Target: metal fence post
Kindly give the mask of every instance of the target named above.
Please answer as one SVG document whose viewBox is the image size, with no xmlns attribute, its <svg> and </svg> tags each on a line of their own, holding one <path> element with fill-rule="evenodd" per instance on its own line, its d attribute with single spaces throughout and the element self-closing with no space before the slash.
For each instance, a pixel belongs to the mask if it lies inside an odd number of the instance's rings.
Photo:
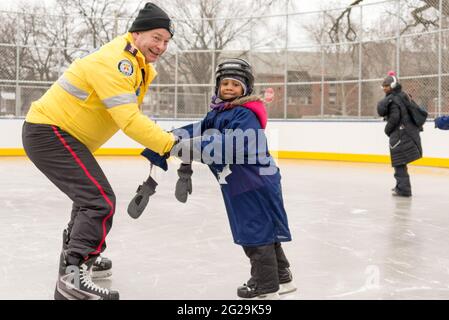
<svg viewBox="0 0 449 320">
<path fill-rule="evenodd" d="M 63 48 L 61 48 L 59 52 L 59 62 L 58 75 L 58 79 L 62 74 L 64 61 Z M 65 29 L 64 28 L 64 19 L 69 19 L 68 17 L 64 16 L 62 16 L 60 21 L 61 23 L 61 30 Z M 61 32 L 59 32 L 57 36 L 59 44 L 60 43 L 62 43 L 61 34 Z M 69 21 L 65 22 L 68 23 L 68 22 Z"/>
<path fill-rule="evenodd" d="M 305 14 L 304 27 L 312 26 L 317 33 L 309 40 L 303 43 L 296 39 L 296 19 L 303 20 L 302 11 L 297 12 L 295 8 L 290 6 L 290 0 L 282 0 L 280 10 L 274 14 L 269 11 L 257 15 L 253 12 L 244 12 L 234 17 L 213 16 L 205 18 L 196 17 L 212 24 L 206 37 L 218 38 L 222 21 L 233 24 L 240 19 L 249 19 L 249 48 L 246 42 L 231 41 L 225 49 L 219 48 L 217 38 L 204 51 L 191 48 L 188 42 L 185 47 L 175 49 L 174 55 L 175 67 L 170 69 L 170 83 L 161 83 L 159 77 L 155 82 L 155 89 L 152 95 L 156 98 L 156 110 L 175 118 L 180 118 L 201 112 L 204 97 L 210 98 L 212 90 L 208 90 L 215 82 L 215 66 L 223 55 L 230 52 L 247 52 L 250 61 L 256 71 L 269 73 L 267 84 L 257 83 L 259 92 L 271 84 L 284 92 L 277 99 L 276 118 L 287 119 L 295 116 L 290 107 L 289 102 L 309 97 L 304 92 L 303 78 L 298 82 L 289 76 L 294 60 L 304 51 L 306 56 L 313 60 L 313 70 L 308 70 L 310 66 L 303 66 L 299 63 L 293 67 L 313 78 L 312 92 L 314 97 L 321 100 L 319 105 L 313 100 L 313 109 L 310 113 L 317 118 L 324 118 L 338 115 L 329 104 L 329 86 L 334 84 L 358 89 L 358 94 L 352 91 L 350 95 L 344 96 L 345 103 L 358 108 L 343 116 L 361 119 L 371 114 L 365 105 L 379 93 L 374 92 L 371 85 L 378 67 L 384 68 L 385 61 L 370 61 L 369 57 L 385 46 L 393 50 L 389 68 L 396 70 L 398 76 L 407 79 L 419 89 L 416 95 L 432 100 L 431 113 L 436 116 L 445 112 L 449 102 L 445 88 L 449 78 L 444 65 L 446 42 L 448 33 L 445 14 L 447 0 L 433 1 L 434 8 L 430 8 L 434 20 L 439 22 L 438 28 L 423 30 L 419 25 L 403 34 L 405 23 L 413 21 L 410 12 L 413 0 L 388 0 L 377 3 L 363 3 L 353 7 L 360 10 L 359 22 L 353 14 L 353 26 L 360 25 L 355 39 L 342 39 L 337 43 L 333 43 L 326 32 L 332 19 L 342 8 L 316 11 L 310 19 Z M 55 65 L 50 69 L 60 76 L 69 60 L 64 56 L 65 47 L 50 48 L 46 42 L 35 44 L 25 40 L 24 34 L 32 20 L 31 11 L 11 12 L 6 15 L 8 24 L 15 25 L 14 39 L 7 39 L 0 49 L 8 51 L 8 69 L 1 75 L 3 90 L 8 93 L 8 113 L 21 117 L 26 112 L 28 100 L 51 83 L 37 79 L 38 67 L 30 70 L 26 69 L 27 60 L 37 54 L 47 53 L 49 49 L 57 51 L 50 59 L 55 59 Z M 406 63 L 402 74 L 401 65 L 408 51 L 418 49 L 419 54 L 426 55 L 428 49 L 414 46 L 421 41 L 421 36 L 433 44 L 439 43 L 437 51 L 431 57 L 434 68 L 413 71 Z M 201 63 L 211 63 L 204 70 L 200 83 L 184 83 L 183 69 L 180 65 L 188 54 L 198 55 Z M 358 53 L 359 59 L 358 63 L 350 62 L 351 81 L 346 80 L 347 57 L 343 53 L 339 63 L 344 67 L 333 71 L 332 60 L 335 48 L 351 48 L 355 58 Z M 268 27 L 272 24 L 285 33 L 284 45 L 276 41 L 272 44 L 266 43 L 262 48 L 257 44 L 265 36 L 257 33 L 264 29 L 259 20 Z M 100 19 L 106 19 L 112 23 L 112 35 L 116 35 L 124 21 L 116 12 L 110 17 L 92 17 L 96 23 Z M 370 32 L 377 22 L 377 15 L 381 18 L 388 18 L 396 30 L 389 29 L 385 32 Z M 62 16 L 58 23 L 61 29 L 68 26 L 84 23 L 76 16 Z M 170 94 L 170 105 L 161 104 L 161 98 L 166 96 L 167 86 Z M 106 40 L 103 34 L 90 34 L 93 42 Z M 54 19 L 50 13 L 38 14 L 37 19 Z M 87 47 L 90 36 L 86 37 L 78 49 L 83 50 Z M 265 57 L 278 60 L 263 65 Z M 64 35 L 60 32 L 58 38 L 60 44 Z M 207 68 L 210 68 L 210 80 L 207 80 Z M 336 81 L 332 81 L 331 74 L 336 73 Z M 434 57 L 437 57 L 438 67 L 434 66 Z M 205 107 L 208 110 L 208 99 L 204 99 Z M 38 90 L 30 89 L 35 85 Z M 270 83 L 276 78 L 276 84 Z M 437 93 L 433 90 L 437 84 Z M 292 30 L 292 38 L 288 35 Z M 304 35 L 308 40 L 310 35 Z M 77 50 L 73 55 L 79 55 Z"/>
<path fill-rule="evenodd" d="M 362 71 L 363 63 L 363 52 L 362 48 L 363 42 L 363 6 L 359 6 L 360 10 L 360 21 L 359 42 L 359 79 L 358 84 L 359 88 L 358 93 L 358 117 L 361 118 L 362 116 L 362 79 L 363 75 Z"/>
<path fill-rule="evenodd" d="M 215 69 L 216 57 L 215 59 L 216 51 L 216 42 L 214 41 L 212 41 L 212 55 L 211 59 L 212 63 L 211 70 L 211 84 L 214 85 L 215 79 Z M 214 18 L 212 21 L 212 27 L 213 39 L 215 39 L 216 31 L 216 17 L 214 17 Z"/>
<path fill-rule="evenodd" d="M 21 34 L 20 13 L 18 13 L 17 16 L 17 24 L 16 45 L 16 79 L 15 84 L 16 88 L 15 93 L 15 115 L 16 117 L 20 116 L 21 110 L 21 92 L 19 84 L 20 72 L 20 43 L 19 45 L 20 40 L 19 35 Z"/>
<path fill-rule="evenodd" d="M 213 42 L 212 40 L 212 56 L 211 63 L 212 61 L 211 70 L 211 78 L 210 83 L 212 87 L 213 88 L 214 88 L 215 82 L 215 77 L 216 57 L 216 53 L 217 51 L 215 39 Z M 216 21 L 217 17 L 215 15 L 212 21 L 212 27 L 213 39 L 217 38 L 216 37 Z M 208 112 L 208 108 L 209 106 L 207 100 L 205 106 L 205 110 L 206 114 Z M 209 91 L 210 93 L 210 89 L 209 87 Z"/>
<path fill-rule="evenodd" d="M 248 55 L 249 61 L 251 65 L 254 65 L 253 58 L 253 42 L 254 42 L 253 38 L 254 26 L 253 27 L 254 21 L 254 19 L 251 15 L 250 20 L 250 29 L 249 42 L 249 46 Z"/>
<path fill-rule="evenodd" d="M 284 112 L 283 118 L 287 120 L 288 99 L 288 68 L 289 70 L 288 63 L 288 58 L 289 36 L 289 9 L 288 5 L 290 0 L 286 0 L 286 10 L 285 15 L 286 13 L 285 20 L 286 25 L 285 29 L 286 31 L 285 46 L 285 51 L 284 56 L 285 60 L 284 71 L 284 109 L 283 114 Z"/>
<path fill-rule="evenodd" d="M 178 67 L 179 59 L 178 50 L 176 50 L 175 55 L 175 78 L 174 95 L 175 93 L 174 102 L 174 116 L 175 120 L 177 118 L 178 100 Z"/>
<path fill-rule="evenodd" d="M 401 44 L 400 39 L 401 41 L 400 34 L 400 23 L 401 19 L 400 18 L 401 0 L 397 0 L 397 18 L 396 37 L 396 66 L 397 72 L 396 70 L 397 76 L 398 77 L 400 77 L 400 54 Z"/>
<path fill-rule="evenodd" d="M 323 34 L 320 38 L 320 47 L 321 57 L 320 61 L 321 67 L 321 100 L 320 111 L 320 115 L 323 119 L 324 115 L 324 67 L 325 62 L 324 59 L 324 51 L 323 38 Z M 322 19 L 323 27 L 325 24 L 325 17 L 326 11 L 323 11 L 322 15 Z"/>
<path fill-rule="evenodd" d="M 442 34 L 443 10 L 443 6 L 442 4 L 443 0 L 439 0 L 439 31 L 438 36 L 439 34 L 438 57 L 438 96 L 437 115 L 440 116 L 442 111 L 442 59 L 443 59 L 442 55 L 442 51 L 443 41 Z"/>
</svg>

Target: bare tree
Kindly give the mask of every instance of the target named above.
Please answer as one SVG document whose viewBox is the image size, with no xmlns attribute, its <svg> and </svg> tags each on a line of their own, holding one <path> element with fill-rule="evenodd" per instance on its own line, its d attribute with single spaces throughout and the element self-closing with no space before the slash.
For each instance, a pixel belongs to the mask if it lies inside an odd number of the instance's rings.
<svg viewBox="0 0 449 320">
<path fill-rule="evenodd" d="M 409 8 L 410 15 L 412 19 L 402 19 L 404 25 L 401 31 L 401 34 L 414 27 L 419 26 L 423 26 L 425 30 L 428 30 L 430 26 L 439 27 L 439 17 L 434 15 L 425 16 L 424 13 L 430 9 L 440 10 L 439 4 L 441 0 L 416 0 L 415 3 L 405 3 Z M 353 7 L 363 2 L 363 0 L 355 0 L 344 10 L 341 13 L 337 18 L 331 27 L 328 32 L 331 39 L 336 42 L 340 42 L 339 33 L 343 31 L 345 40 L 354 41 L 356 33 L 353 28 L 354 23 L 351 18 L 351 15 Z M 441 14 L 449 16 L 449 6 L 443 6 Z"/>
<path fill-rule="evenodd" d="M 400 34 L 404 34 L 411 29 L 418 27 L 422 27 L 423 31 L 428 31 L 431 27 L 438 28 L 439 26 L 439 14 L 433 14 L 439 10 L 439 0 L 421 0 L 416 2 L 411 1 L 406 3 L 406 11 L 411 13 L 410 15 L 405 17 L 401 17 L 402 27 Z M 442 14 L 445 14 L 446 10 L 443 10 Z"/>
<path fill-rule="evenodd" d="M 29 5 L 20 4 L 18 8 L 17 13 L 6 15 L 2 22 L 1 30 L 0 42 L 7 43 L 16 44 L 18 47 L 9 47 L 6 51 L 6 59 L 1 59 L 0 66 L 2 80 L 6 78 L 16 79 L 16 68 L 19 68 L 19 80 L 40 81 L 53 81 L 58 72 L 58 60 L 57 55 L 58 37 L 57 33 L 58 29 L 54 19 L 49 19 L 45 16 L 46 12 L 44 7 L 37 5 L 31 9 L 33 13 L 31 15 Z M 17 58 L 19 62 L 19 66 L 15 66 Z"/>
<path fill-rule="evenodd" d="M 265 14 L 270 10 L 270 6 L 277 5 L 281 0 L 266 0 L 248 1 L 232 0 L 228 1 L 208 0 L 199 0 L 189 1 L 188 5 L 183 0 L 174 0 L 169 3 L 160 1 L 161 3 L 174 18 L 176 30 L 174 39 L 174 43 L 178 50 L 198 51 L 182 54 L 181 52 L 179 63 L 179 73 L 185 82 L 202 84 L 211 83 L 211 76 L 215 66 L 222 56 L 227 55 L 222 51 L 242 48 L 250 42 L 251 32 L 257 33 L 257 30 L 251 30 L 256 19 L 236 19 L 240 17 L 259 16 Z M 232 53 L 244 57 L 247 53 L 247 49 Z M 163 63 L 157 66 L 164 68 Z"/>
<path fill-rule="evenodd" d="M 8 48 L 6 52 L 7 57 L 0 65 L 2 77 L 15 78 L 15 60 L 18 51 L 19 59 L 19 72 L 21 80 L 52 81 L 56 79 L 61 69 L 69 64 L 77 57 L 111 40 L 116 36 L 127 31 L 138 7 L 133 12 L 129 12 L 129 6 L 125 6 L 125 0 L 118 1 L 98 0 L 56 0 L 56 7 L 50 9 L 41 4 L 36 4 L 31 9 L 27 3 L 19 3 L 17 13 L 6 15 L 2 22 L 0 40 L 3 43 L 19 43 L 19 50 Z"/>
<path fill-rule="evenodd" d="M 180 0 L 154 2 L 166 10 L 173 19 L 175 26 L 175 34 L 171 46 L 177 52 L 176 56 L 165 53 L 157 64 L 159 75 L 156 81 L 162 83 L 173 83 L 175 70 L 177 66 L 178 84 L 200 84 L 196 86 L 178 86 L 178 111 L 186 116 L 201 114 L 206 110 L 211 92 L 210 86 L 213 82 L 213 72 L 217 64 L 226 57 L 233 57 L 248 58 L 249 44 L 256 45 L 265 42 L 276 42 L 277 37 L 268 39 L 264 36 L 267 25 L 262 19 L 252 18 L 264 15 L 273 10 L 272 6 L 286 2 L 281 0 L 260 0 L 252 1 L 231 0 L 227 1 L 211 0 L 193 0 L 188 2 Z M 174 88 L 168 87 L 164 88 L 158 87 L 158 92 L 164 91 L 166 95 L 174 96 Z M 278 32 L 279 39 L 285 38 L 285 34 Z M 270 28 L 277 28 L 278 26 L 271 23 Z"/>
<path fill-rule="evenodd" d="M 333 62 L 331 68 L 337 82 L 351 79 L 348 68 L 356 66 L 358 59 L 363 59 L 362 70 L 362 79 L 381 78 L 386 72 L 396 67 L 396 55 L 397 45 L 395 41 L 369 42 L 362 43 L 362 56 L 359 57 L 359 44 L 341 45 L 345 42 L 356 42 L 359 37 L 359 31 L 363 28 L 359 24 L 359 19 L 354 17 L 354 9 L 357 5 L 362 4 L 363 0 L 355 0 L 347 8 L 341 11 L 324 11 L 325 17 L 323 26 L 310 25 L 308 29 L 318 43 L 325 43 L 324 49 L 325 61 L 330 58 Z M 439 7 L 439 0 L 412 0 L 401 2 L 401 8 L 389 9 L 385 6 L 385 14 L 381 15 L 374 26 L 363 26 L 364 38 L 374 39 L 406 33 L 413 29 L 417 32 L 425 32 L 439 27 L 439 14 L 435 14 Z M 403 38 L 400 55 L 402 60 L 401 67 L 401 74 L 416 75 L 436 74 L 435 66 L 438 60 L 436 56 L 437 48 L 436 38 L 423 36 L 419 38 Z M 326 108 L 330 111 L 346 115 L 347 103 L 353 101 L 354 91 L 359 86 L 337 83 L 338 109 Z M 378 86 L 366 84 L 362 92 L 364 101 L 370 100 L 370 87 L 377 91 Z M 426 88 L 426 92 L 420 92 L 422 101 L 426 102 L 431 101 L 435 94 L 432 90 Z M 448 14 L 448 8 L 443 6 L 442 14 Z M 419 86 L 420 81 L 416 81 L 412 86 Z M 326 65 L 324 70 L 329 70 L 330 65 Z M 358 70 L 353 70 L 356 76 Z M 373 97 L 378 95 L 372 93 Z"/>
<path fill-rule="evenodd" d="M 354 29 L 353 24 L 351 21 L 351 14 L 353 7 L 361 3 L 364 0 L 355 0 L 339 15 L 334 19 L 334 22 L 330 29 L 329 28 L 328 34 L 330 38 L 332 43 L 336 43 L 340 42 L 340 35 L 343 31 L 345 39 L 350 41 L 354 41 L 357 35 L 356 31 Z M 345 21 L 345 23 L 342 22 Z"/>
<path fill-rule="evenodd" d="M 1 13 L 1 18 L 2 22 L 0 25 L 0 41 L 3 45 L 0 46 L 0 54 L 2 58 L 0 60 L 0 79 L 5 80 L 14 80 L 16 77 L 16 48 L 13 46 L 16 42 L 18 15 L 13 13 Z"/>
<path fill-rule="evenodd" d="M 315 72 L 321 72 L 325 82 L 325 86 L 324 90 L 325 94 L 323 103 L 325 107 L 324 113 L 345 116 L 353 114 L 357 105 L 357 93 L 358 85 L 356 81 L 358 77 L 359 59 L 359 44 L 345 44 L 343 39 L 351 39 L 352 42 L 357 38 L 360 27 L 358 23 L 350 22 L 346 17 L 353 11 L 351 6 L 342 13 L 334 10 L 325 10 L 314 20 L 303 26 L 310 36 L 316 43 L 321 45 L 320 49 L 323 56 L 323 67 Z M 362 1 L 361 0 L 353 2 L 352 6 Z M 328 4 L 329 8 L 336 4 Z M 316 73 L 313 77 L 317 77 Z"/>
<path fill-rule="evenodd" d="M 68 16 L 75 16 L 80 17 L 80 20 L 76 19 L 72 22 L 77 24 L 82 23 L 84 27 L 77 31 L 78 35 L 84 37 L 84 43 L 91 46 L 92 48 L 96 48 L 110 41 L 119 34 L 126 32 L 126 28 L 132 20 L 139 8 L 142 1 L 134 8 L 130 9 L 129 1 L 123 0 L 114 1 L 104 0 L 57 0 L 58 11 L 62 14 Z M 87 39 L 90 43 L 86 43 Z"/>
<path fill-rule="evenodd" d="M 134 5 L 130 5 L 129 1 L 123 0 L 116 1 L 102 0 L 56 0 L 57 7 L 57 11 L 61 16 L 60 42 L 66 48 L 63 52 L 65 61 L 69 64 L 81 53 L 78 48 L 83 47 L 82 52 L 96 48 L 110 41 L 115 37 L 126 32 L 130 26 L 142 4 L 143 0 Z"/>
<path fill-rule="evenodd" d="M 21 11 L 22 24 L 20 31 L 20 43 L 25 46 L 20 49 L 20 57 L 21 79 L 26 80 L 52 81 L 56 79 L 58 75 L 59 63 L 60 59 L 58 45 L 58 28 L 57 21 L 53 19 L 49 19 L 45 16 L 46 12 L 44 7 L 37 7 L 33 9 L 33 14 L 29 14 L 29 8 L 22 6 Z"/>
</svg>

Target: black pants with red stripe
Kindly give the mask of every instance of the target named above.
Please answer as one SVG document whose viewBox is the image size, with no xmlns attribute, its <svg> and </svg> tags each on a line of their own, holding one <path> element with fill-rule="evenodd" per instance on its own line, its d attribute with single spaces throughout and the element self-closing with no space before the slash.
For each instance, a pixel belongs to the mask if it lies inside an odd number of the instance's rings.
<svg viewBox="0 0 449 320">
<path fill-rule="evenodd" d="M 105 239 L 112 225 L 116 202 L 115 195 L 106 177 L 93 155 L 86 146 L 66 132 L 55 126 L 36 124 L 25 122 L 23 126 L 22 136 L 23 146 L 28 157 L 45 176 L 73 201 L 72 212 L 69 224 L 70 236 L 67 252 L 70 264 L 78 263 L 92 256 L 100 254 L 106 247 Z"/>
</svg>

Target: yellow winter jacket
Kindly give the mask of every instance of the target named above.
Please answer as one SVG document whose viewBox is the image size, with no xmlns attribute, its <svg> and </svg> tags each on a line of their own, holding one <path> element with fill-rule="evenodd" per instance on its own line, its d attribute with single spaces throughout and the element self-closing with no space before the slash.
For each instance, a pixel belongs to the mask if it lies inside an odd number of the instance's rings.
<svg viewBox="0 0 449 320">
<path fill-rule="evenodd" d="M 151 64 L 146 64 L 143 54 L 134 47 L 132 35 L 130 33 L 118 37 L 103 46 L 98 50 L 82 58 L 75 60 L 63 74 L 40 99 L 32 103 L 31 107 L 26 117 L 26 121 L 32 123 L 54 125 L 67 132 L 87 146 L 90 151 L 94 152 L 108 140 L 120 129 L 127 135 L 144 146 L 162 155 L 170 150 L 174 143 L 173 135 L 164 131 L 150 119 L 140 112 L 139 106 L 142 102 L 149 85 L 157 75 L 156 71 Z"/>
</svg>

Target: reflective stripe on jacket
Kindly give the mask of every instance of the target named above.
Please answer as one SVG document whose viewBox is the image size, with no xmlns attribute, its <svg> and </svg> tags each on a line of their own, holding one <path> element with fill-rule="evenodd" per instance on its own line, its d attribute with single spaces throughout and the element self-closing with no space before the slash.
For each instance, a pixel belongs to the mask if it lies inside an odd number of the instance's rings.
<svg viewBox="0 0 449 320">
<path fill-rule="evenodd" d="M 147 91 L 149 85 L 158 74 L 150 63 L 146 65 L 144 55 L 133 46 L 133 36 L 129 33 L 116 38 L 99 49 L 75 61 L 39 100 L 33 102 L 26 118 L 27 122 L 42 124 L 56 125 L 76 138 L 88 147 L 91 152 L 95 151 L 108 140 L 120 129 L 127 135 L 144 146 L 162 154 L 169 151 L 173 145 L 174 141 L 172 134 L 166 132 L 141 112 L 139 108 Z"/>
</svg>

